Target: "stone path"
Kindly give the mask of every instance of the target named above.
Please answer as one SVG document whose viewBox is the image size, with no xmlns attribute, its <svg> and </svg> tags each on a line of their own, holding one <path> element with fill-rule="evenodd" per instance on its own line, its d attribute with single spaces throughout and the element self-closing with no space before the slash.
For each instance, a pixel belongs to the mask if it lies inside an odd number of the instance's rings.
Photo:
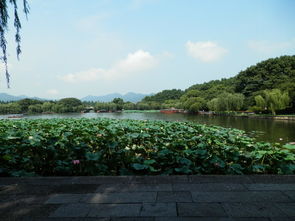
<svg viewBox="0 0 295 221">
<path fill-rule="evenodd" d="M 52 221 L 76 221 L 80 220 L 93 221 L 212 221 L 218 220 L 223 221 L 254 221 L 258 220 L 265 221 L 288 221 L 295 220 L 295 176 L 282 176 L 262 175 L 260 176 L 145 176 L 137 177 L 133 176 L 121 177 L 60 177 L 0 178 L 0 220 L 29 220 Z"/>
</svg>

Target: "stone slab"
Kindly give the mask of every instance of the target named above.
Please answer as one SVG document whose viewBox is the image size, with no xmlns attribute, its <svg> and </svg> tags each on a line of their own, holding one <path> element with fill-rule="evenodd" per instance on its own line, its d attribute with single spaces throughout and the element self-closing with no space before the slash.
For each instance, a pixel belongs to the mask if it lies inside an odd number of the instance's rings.
<svg viewBox="0 0 295 221">
<path fill-rule="evenodd" d="M 229 184 L 233 183 L 242 184 L 248 184 L 253 183 L 251 179 L 247 176 L 241 175 L 192 175 L 188 176 L 189 183 L 224 183 Z"/>
<path fill-rule="evenodd" d="M 82 194 L 57 194 L 52 196 L 44 203 L 47 204 L 62 204 L 73 203 L 77 203 L 85 196 Z"/>
<path fill-rule="evenodd" d="M 284 191 L 283 193 L 285 194 L 295 202 L 295 191 Z"/>
<path fill-rule="evenodd" d="M 142 204 L 90 204 L 90 212 L 88 213 L 88 217 L 130 217 L 134 216 L 135 217 L 140 215 L 140 211 L 142 207 Z"/>
<path fill-rule="evenodd" d="M 223 206 L 228 214 L 229 214 L 233 217 L 286 217 L 287 215 L 281 211 L 278 207 L 271 203 L 255 203 L 251 202 L 253 203 L 224 203 Z"/>
<path fill-rule="evenodd" d="M 189 181 L 188 176 L 184 175 L 173 175 L 169 176 L 165 175 L 164 176 L 160 175 L 158 176 L 134 176 L 131 181 L 131 183 L 151 184 L 162 184 L 179 183 L 185 183 Z"/>
<path fill-rule="evenodd" d="M 192 197 L 194 202 L 271 202 L 269 201 L 276 202 L 292 202 L 292 200 L 287 196 L 281 192 L 277 191 L 245 191 L 241 192 L 240 191 L 236 192 L 192 192 Z"/>
<path fill-rule="evenodd" d="M 286 191 L 295 191 L 295 183 L 293 184 L 245 184 L 248 190 L 255 191 L 260 191 L 258 190 L 265 191 L 269 190 Z"/>
<path fill-rule="evenodd" d="M 221 217 L 157 217 L 156 216 L 155 221 L 271 221 L 267 218 L 239 218 Z"/>
<path fill-rule="evenodd" d="M 111 221 L 154 221 L 154 217 L 113 217 L 112 216 Z"/>
<path fill-rule="evenodd" d="M 240 184 L 233 184 L 215 183 L 209 183 L 207 184 L 173 184 L 173 191 L 184 191 L 205 192 L 209 192 L 228 191 L 246 191 L 246 189 L 244 185 Z"/>
<path fill-rule="evenodd" d="M 177 203 L 178 211 L 178 215 L 181 216 L 185 216 L 192 217 L 190 216 L 209 217 L 227 217 L 227 215 L 221 205 L 217 203 Z"/>
<path fill-rule="evenodd" d="M 157 202 L 192 202 L 192 197 L 191 192 L 187 191 L 180 192 L 170 191 L 160 191 L 162 192 L 158 192 L 157 197 Z"/>
<path fill-rule="evenodd" d="M 101 184 L 96 190 L 96 192 L 104 192 L 102 193 L 111 192 L 141 192 L 145 191 L 145 192 L 164 191 L 172 191 L 172 184 Z"/>
<path fill-rule="evenodd" d="M 294 221 L 295 219 L 295 204 L 294 202 L 292 203 L 276 203 L 277 206 L 286 214 L 288 215 L 286 216 L 293 217 L 294 217 Z"/>
<path fill-rule="evenodd" d="M 1 221 L 5 219 L 13 221 L 16 220 L 20 220 L 24 218 L 24 217 L 37 218 L 47 218 L 53 211 L 57 209 L 57 206 L 55 205 L 46 205 L 34 204 L 30 205 L 22 204 L 18 204 L 14 206 L 7 208 L 7 210 L 2 213 L 0 211 L 0 219 Z"/>
<path fill-rule="evenodd" d="M 131 203 L 152 202 L 156 202 L 157 193 L 155 192 L 116 192 L 114 193 L 105 193 L 87 194 L 82 200 L 82 202 L 87 203 Z"/>
<path fill-rule="evenodd" d="M 168 217 L 172 216 L 177 216 L 176 205 L 176 203 L 144 203 L 140 214 L 142 216 L 150 216 L 154 217 L 161 216 L 168 216 Z"/>
<path fill-rule="evenodd" d="M 51 213 L 49 217 L 56 217 L 60 218 L 61 217 L 86 217 L 90 211 L 91 208 L 86 204 L 77 203 L 75 204 L 65 204 L 61 206 L 52 213 Z"/>
<path fill-rule="evenodd" d="M 253 183 L 257 183 L 274 184 L 294 184 L 295 182 L 295 176 L 293 175 L 249 175 L 247 176 Z"/>
<path fill-rule="evenodd" d="M 131 176 L 87 176 L 85 177 L 75 177 L 72 179 L 72 183 L 75 184 L 110 184 L 123 183 L 125 184 L 130 183 L 133 177 Z"/>
</svg>

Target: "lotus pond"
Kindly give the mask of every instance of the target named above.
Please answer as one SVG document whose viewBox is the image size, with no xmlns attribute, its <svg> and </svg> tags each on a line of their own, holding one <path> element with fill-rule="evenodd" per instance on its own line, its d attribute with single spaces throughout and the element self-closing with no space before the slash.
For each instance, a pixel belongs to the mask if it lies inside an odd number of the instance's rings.
<svg viewBox="0 0 295 221">
<path fill-rule="evenodd" d="M 94 119 L 72 119 L 24 119 L 14 121 L 6 120 L 0 120 L 0 176 L 17 176 L 102 175 L 159 175 L 184 174 L 295 174 L 295 146 L 288 144 L 284 145 L 259 142 L 245 134 L 242 130 L 211 126 L 189 122 L 147 121 L 138 120 Z"/>
</svg>

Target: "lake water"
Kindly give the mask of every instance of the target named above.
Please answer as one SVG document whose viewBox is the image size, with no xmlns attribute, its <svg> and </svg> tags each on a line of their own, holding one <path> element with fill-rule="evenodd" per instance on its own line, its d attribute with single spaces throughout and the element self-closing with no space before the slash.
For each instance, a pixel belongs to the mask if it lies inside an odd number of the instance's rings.
<svg viewBox="0 0 295 221">
<path fill-rule="evenodd" d="M 155 120 L 178 121 L 188 121 L 202 124 L 215 125 L 231 128 L 235 128 L 239 129 L 244 130 L 249 133 L 254 131 L 258 131 L 258 134 L 256 136 L 257 140 L 263 141 L 285 143 L 291 142 L 295 142 L 295 121 L 290 121 L 267 119 L 245 118 L 239 117 L 217 116 L 200 115 L 180 114 L 146 113 L 87 113 L 83 114 L 77 113 L 71 114 L 54 114 L 30 115 L 23 117 L 30 119 L 38 119 L 61 118 L 106 118 L 125 119 L 148 120 Z M 7 118 L 7 116 L 0 116 L 0 118 Z"/>
</svg>

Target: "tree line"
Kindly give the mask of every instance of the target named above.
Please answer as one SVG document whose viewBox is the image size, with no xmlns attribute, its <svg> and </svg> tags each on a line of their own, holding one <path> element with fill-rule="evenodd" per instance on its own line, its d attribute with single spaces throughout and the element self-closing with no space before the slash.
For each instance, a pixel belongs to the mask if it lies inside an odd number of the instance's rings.
<svg viewBox="0 0 295 221">
<path fill-rule="evenodd" d="M 202 110 L 222 112 L 227 111 L 252 111 L 258 113 L 271 113 L 275 115 L 277 112 L 286 114 L 295 113 L 295 56 L 280 56 L 282 57 L 273 58 L 263 61 L 244 70 L 234 77 L 226 79 L 214 80 L 200 84 L 196 84 L 183 91 L 175 89 L 169 90 L 165 90 L 152 96 L 145 97 L 142 101 L 146 104 L 156 103 L 169 107 L 181 108 L 191 112 L 197 112 Z"/>
<path fill-rule="evenodd" d="M 0 114 L 21 113 L 47 113 L 51 112 L 58 113 L 79 112 L 87 110 L 91 107 L 95 111 L 110 111 L 133 110 L 154 110 L 174 108 L 181 109 L 194 113 L 200 111 L 213 111 L 217 112 L 240 111 L 252 111 L 258 113 L 270 113 L 274 115 L 278 113 L 295 113 L 295 56 L 281 56 L 281 57 L 269 59 L 261 62 L 242 71 L 236 76 L 231 78 L 211 81 L 205 83 L 193 85 L 185 90 L 176 89 L 164 90 L 152 96 L 147 96 L 138 103 L 126 102 L 120 98 L 116 98 L 111 102 L 83 102 L 76 98 L 66 98 L 56 101 L 45 101 L 28 99 L 7 103 L 0 103 Z"/>
</svg>

